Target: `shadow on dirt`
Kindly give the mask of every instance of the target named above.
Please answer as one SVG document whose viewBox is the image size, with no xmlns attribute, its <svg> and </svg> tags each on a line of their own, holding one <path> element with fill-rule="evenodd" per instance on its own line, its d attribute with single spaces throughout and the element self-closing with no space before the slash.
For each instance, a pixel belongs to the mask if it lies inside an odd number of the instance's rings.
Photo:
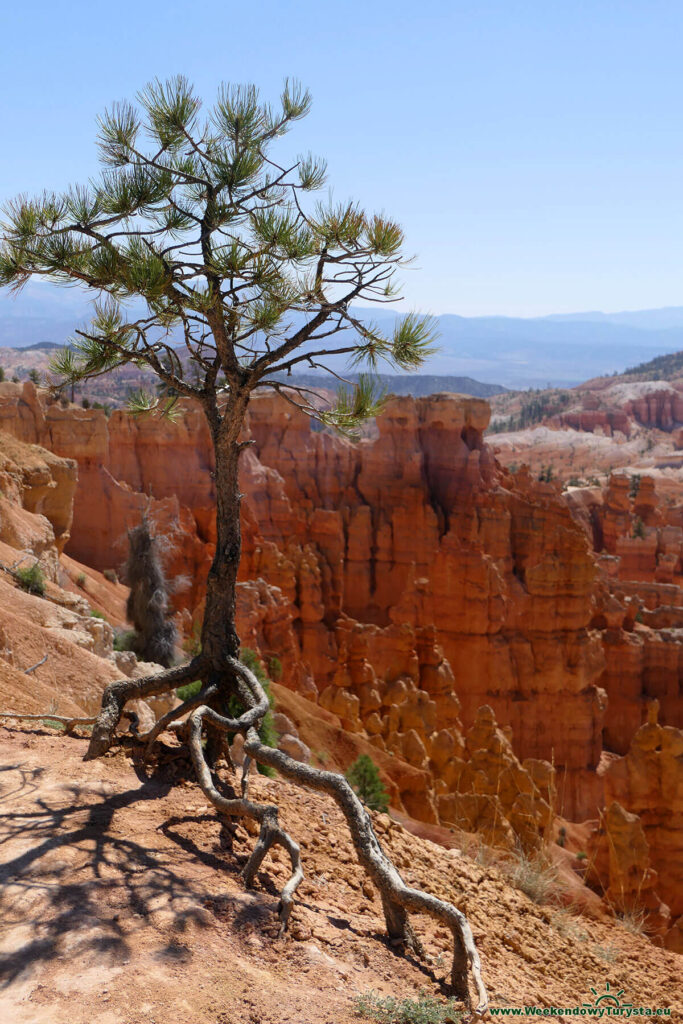
<svg viewBox="0 0 683 1024">
<path fill-rule="evenodd" d="M 7 950 L 15 927 L 19 941 L 11 952 L 0 953 L 0 987 L 5 987 L 40 961 L 89 952 L 117 964 L 129 960 L 131 933 L 162 911 L 160 952 L 178 960 L 189 954 L 176 940 L 169 942 L 169 931 L 182 932 L 190 922 L 206 926 L 205 890 L 194 885 L 181 865 L 177 871 L 166 843 L 149 844 L 149 832 L 143 841 L 128 829 L 115 827 L 117 812 L 164 797 L 172 786 L 158 777 L 145 779 L 133 790 L 115 793 L 99 782 L 51 784 L 42 795 L 37 795 L 45 769 L 12 764 L 0 765 L 0 851 L 4 857 L 0 869 L 0 916 Z"/>
</svg>

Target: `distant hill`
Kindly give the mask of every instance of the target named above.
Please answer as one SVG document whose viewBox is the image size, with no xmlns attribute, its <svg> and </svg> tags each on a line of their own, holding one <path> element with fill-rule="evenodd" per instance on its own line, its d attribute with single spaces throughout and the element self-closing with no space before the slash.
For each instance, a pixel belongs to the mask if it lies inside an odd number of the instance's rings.
<svg viewBox="0 0 683 1024">
<path fill-rule="evenodd" d="M 489 397 L 506 393 L 506 389 L 498 385 L 485 383 L 466 377 L 413 374 L 399 375 L 380 375 L 381 386 L 390 394 L 421 396 L 443 391 L 454 392 L 479 397 Z M 142 387 L 153 389 L 157 381 L 151 370 L 128 365 L 78 387 L 79 397 L 86 397 L 92 401 L 107 402 L 117 405 L 123 404 L 129 392 Z M 0 366 L 4 369 L 6 378 L 27 379 L 29 371 L 35 368 L 44 379 L 53 351 L 62 347 L 56 344 L 43 342 L 20 348 L 0 348 Z M 300 383 L 309 387 L 336 390 L 338 382 L 332 375 L 309 373 L 283 377 L 283 382 Z M 349 374 L 347 379 L 357 379 L 359 374 Z"/>
<path fill-rule="evenodd" d="M 670 354 L 659 356 L 646 362 L 627 369 L 624 375 L 642 377 L 649 380 L 667 380 L 683 376 L 683 350 Z"/>
<path fill-rule="evenodd" d="M 611 313 L 593 312 L 554 315 L 540 318 L 486 317 L 467 318 L 448 313 L 435 317 L 439 337 L 438 350 L 425 368 L 434 377 L 465 378 L 514 389 L 572 386 L 599 375 L 618 373 L 659 356 L 683 350 L 683 306 L 662 309 Z M 0 291 L 0 346 L 24 348 L 43 343 L 64 344 L 76 327 L 88 322 L 90 305 L 85 295 L 72 289 L 62 289 L 31 281 L 17 297 Z M 385 306 L 376 309 L 356 308 L 357 314 L 390 331 L 398 314 Z M 335 370 L 344 369 L 344 358 L 338 356 L 332 364 Z"/>
<path fill-rule="evenodd" d="M 498 385 L 481 382 L 469 377 L 429 375 L 425 374 L 388 375 L 380 374 L 377 379 L 388 394 L 401 395 L 424 396 L 441 392 L 450 392 L 484 398 L 506 393 L 508 389 Z M 283 377 L 283 382 L 301 383 L 308 387 L 320 387 L 336 390 L 338 383 L 333 376 L 314 374 L 295 374 L 290 378 Z M 358 374 L 345 374 L 348 380 L 358 380 Z"/>
</svg>

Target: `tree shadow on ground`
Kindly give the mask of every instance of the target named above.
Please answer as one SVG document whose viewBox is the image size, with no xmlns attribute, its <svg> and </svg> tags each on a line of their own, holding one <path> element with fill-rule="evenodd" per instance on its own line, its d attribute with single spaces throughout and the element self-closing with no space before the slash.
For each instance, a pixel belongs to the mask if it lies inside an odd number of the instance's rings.
<svg viewBox="0 0 683 1024">
<path fill-rule="evenodd" d="M 164 843 L 144 841 L 129 828 L 119 830 L 114 822 L 117 812 L 164 797 L 172 785 L 157 778 L 143 780 L 136 789 L 116 792 L 100 783 L 52 782 L 43 794 L 36 796 L 46 769 L 13 764 L 0 765 L 2 808 L 0 815 L 0 887 L 0 913 L 6 948 L 12 943 L 14 950 L 0 953 L 0 987 L 5 987 L 39 962 L 91 952 L 111 962 L 124 963 L 131 954 L 131 935 L 162 909 L 166 916 L 159 946 L 177 959 L 184 954 L 176 938 L 168 942 L 169 931 L 180 933 L 192 922 L 205 926 L 204 889 L 190 880 Z M 10 943 L 13 933 L 19 941 Z"/>
</svg>

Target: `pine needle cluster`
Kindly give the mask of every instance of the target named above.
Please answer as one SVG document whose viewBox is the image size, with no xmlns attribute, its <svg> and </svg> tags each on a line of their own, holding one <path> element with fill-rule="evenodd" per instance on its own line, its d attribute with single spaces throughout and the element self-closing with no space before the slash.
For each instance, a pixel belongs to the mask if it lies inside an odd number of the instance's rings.
<svg viewBox="0 0 683 1024">
<path fill-rule="evenodd" d="M 91 183 L 33 197 L 21 196 L 5 206 L 0 247 L 0 284 L 18 290 L 33 276 L 87 288 L 94 297 L 92 322 L 80 328 L 51 362 L 53 388 L 74 385 L 128 363 L 150 367 L 160 379 L 161 389 L 131 395 L 132 412 L 171 415 L 180 396 L 209 401 L 215 395 L 268 385 L 321 422 L 353 437 L 362 421 L 380 410 L 382 398 L 369 375 L 356 384 L 348 380 L 331 408 L 323 409 L 291 374 L 299 365 L 339 375 L 328 359 L 337 355 L 373 374 L 381 360 L 395 369 L 416 370 L 433 350 L 434 331 L 430 318 L 408 314 L 389 333 L 356 317 L 354 303 L 397 301 L 396 271 L 409 262 L 402 253 L 404 238 L 400 225 L 383 214 L 367 213 L 354 201 L 314 200 L 326 182 L 326 162 L 308 152 L 285 164 L 272 153 L 277 142 L 311 110 L 311 95 L 299 83 L 286 80 L 277 104 L 264 103 L 254 85 L 224 85 L 207 111 L 186 77 L 178 76 L 163 82 L 156 79 L 139 92 L 135 102 L 115 103 L 99 120 L 98 142 L 102 171 Z"/>
</svg>

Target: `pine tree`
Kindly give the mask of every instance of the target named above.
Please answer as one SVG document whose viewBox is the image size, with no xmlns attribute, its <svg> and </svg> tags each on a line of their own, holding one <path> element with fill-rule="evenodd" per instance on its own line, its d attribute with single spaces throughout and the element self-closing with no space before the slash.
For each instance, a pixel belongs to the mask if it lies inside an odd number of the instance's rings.
<svg viewBox="0 0 683 1024">
<path fill-rule="evenodd" d="M 386 812 L 389 805 L 388 795 L 380 777 L 378 768 L 367 754 L 361 754 L 346 772 L 346 778 L 366 806 L 373 810 Z"/>
<path fill-rule="evenodd" d="M 406 886 L 374 835 L 367 813 L 344 777 L 299 763 L 259 740 L 258 727 L 270 707 L 260 682 L 240 657 L 240 643 L 235 626 L 235 588 L 241 552 L 239 458 L 248 442 L 240 437 L 251 395 L 257 387 L 275 390 L 287 402 L 328 426 L 353 437 L 363 420 L 378 413 L 382 400 L 371 376 L 382 360 L 395 369 L 416 371 L 433 348 L 430 319 L 413 314 L 400 317 L 389 333 L 359 315 L 356 304 L 397 301 L 396 273 L 406 262 L 400 225 L 381 214 L 366 214 L 357 203 L 310 199 L 326 182 L 325 162 L 309 154 L 285 163 L 274 152 L 277 142 L 310 111 L 311 95 L 296 83 L 286 82 L 277 105 L 262 102 L 255 86 L 224 86 L 204 117 L 199 97 L 183 76 L 165 82 L 154 81 L 138 94 L 137 103 L 116 103 L 100 120 L 98 142 L 104 170 L 94 183 L 30 199 L 22 196 L 8 205 L 0 256 L 0 284 L 18 289 L 33 276 L 85 287 L 95 298 L 93 320 L 51 364 L 58 385 L 71 387 L 126 364 L 151 368 L 163 386 L 160 392 L 136 392 L 129 405 L 134 414 L 172 415 L 178 400 L 187 398 L 203 410 L 213 447 L 216 502 L 216 551 L 207 581 L 200 652 L 188 663 L 150 678 L 112 683 L 106 690 L 87 754 L 91 759 L 107 752 L 127 700 L 167 692 L 192 679 L 202 680 L 201 693 L 164 718 L 151 735 L 189 711 L 188 723 L 181 725 L 203 793 L 221 813 L 255 818 L 262 833 L 242 874 L 250 885 L 270 847 L 277 842 L 289 852 L 293 873 L 281 896 L 281 926 L 286 928 L 295 890 L 303 877 L 298 846 L 278 823 L 276 808 L 251 802 L 246 795 L 228 800 L 215 786 L 202 741 L 207 732 L 242 732 L 248 757 L 274 768 L 288 779 L 329 793 L 343 810 L 362 864 L 381 892 L 388 934 L 394 942 L 418 946 L 407 915 L 410 910 L 429 914 L 446 925 L 454 935 L 453 986 L 467 1000 L 467 960 L 478 988 L 480 1008 L 487 1004 L 478 957 L 467 921 L 454 906 Z M 339 356 L 367 370 L 356 383 L 341 384 L 334 404 L 323 408 L 291 372 L 303 366 L 337 374 Z M 232 697 L 247 709 L 235 719 L 225 712 Z"/>
</svg>

